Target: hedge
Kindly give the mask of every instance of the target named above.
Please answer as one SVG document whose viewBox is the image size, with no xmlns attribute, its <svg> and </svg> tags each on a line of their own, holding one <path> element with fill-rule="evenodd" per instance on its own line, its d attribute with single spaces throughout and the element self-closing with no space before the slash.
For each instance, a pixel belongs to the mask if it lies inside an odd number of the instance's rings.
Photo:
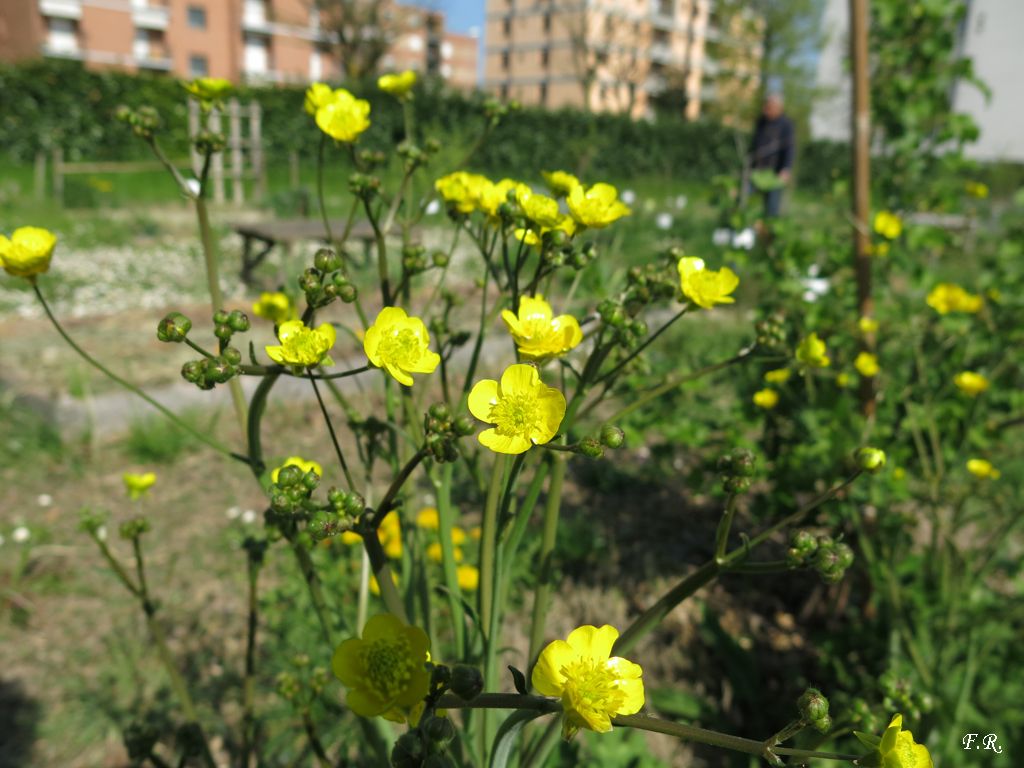
<svg viewBox="0 0 1024 768">
<path fill-rule="evenodd" d="M 668 177 L 689 181 L 707 179 L 716 174 L 737 172 L 740 160 L 737 147 L 746 148 L 750 137 L 715 122 L 668 119 L 634 121 L 621 115 L 595 114 L 569 109 L 554 111 L 525 108 L 508 116 L 471 163 L 476 170 L 495 175 L 522 173 L 522 169 L 565 168 L 596 178 L 622 179 L 640 175 Z M 85 70 L 77 61 L 40 60 L 14 65 L 0 65 L 0 89 L 4 103 L 0 118 L 0 147 L 15 162 L 30 162 L 36 153 L 60 146 L 69 160 L 127 160 L 147 157 L 148 149 L 111 116 L 119 104 L 156 106 L 168 128 L 162 138 L 171 156 L 183 157 L 187 154 L 186 97 L 178 81 L 168 76 Z M 311 158 L 319 140 L 302 108 L 303 89 L 294 87 L 240 88 L 242 100 L 257 99 L 263 108 L 263 132 L 268 158 L 283 158 L 292 150 Z M 480 105 L 483 94 L 466 95 L 426 82 L 413 102 L 425 131 L 450 143 L 466 143 L 482 124 Z M 835 174 L 845 172 L 848 151 L 843 144 L 811 141 L 799 150 L 799 182 L 813 191 L 826 188 Z M 371 101 L 374 129 L 364 136 L 364 144 L 383 147 L 392 133 L 401 131 L 401 113 L 395 101 L 367 83 L 351 89 Z"/>
</svg>

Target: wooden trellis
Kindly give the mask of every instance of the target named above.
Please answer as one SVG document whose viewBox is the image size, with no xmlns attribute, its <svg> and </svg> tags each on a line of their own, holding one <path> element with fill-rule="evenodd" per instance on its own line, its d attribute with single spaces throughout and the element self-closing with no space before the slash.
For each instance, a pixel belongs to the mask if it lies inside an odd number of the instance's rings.
<svg viewBox="0 0 1024 768">
<path fill-rule="evenodd" d="M 243 105 L 233 98 L 226 102 L 226 114 L 228 125 L 225 150 L 215 154 L 212 159 L 210 173 L 213 203 L 225 203 L 225 174 L 231 178 L 232 204 L 240 208 L 245 202 L 245 180 L 254 180 L 257 198 L 265 197 L 267 184 L 266 177 L 265 155 L 262 147 L 261 108 L 257 101 Z M 204 115 L 197 101 L 191 98 L 188 103 L 188 120 L 190 144 L 202 129 Z M 205 130 L 221 133 L 225 116 L 220 109 L 216 108 L 205 114 Z M 202 159 L 193 147 L 191 154 L 192 171 L 198 176 L 201 171 Z M 225 157 L 229 166 L 225 170 Z"/>
</svg>

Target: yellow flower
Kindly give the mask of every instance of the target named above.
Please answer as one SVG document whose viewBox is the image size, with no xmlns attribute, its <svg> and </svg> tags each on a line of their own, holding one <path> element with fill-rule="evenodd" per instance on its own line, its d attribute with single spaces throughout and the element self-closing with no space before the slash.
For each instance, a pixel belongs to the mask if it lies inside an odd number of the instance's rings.
<svg viewBox="0 0 1024 768">
<path fill-rule="evenodd" d="M 538 294 L 533 297 L 525 296 L 521 297 L 517 316 L 508 310 L 502 310 L 502 317 L 514 339 L 519 352 L 524 358 L 538 360 L 562 355 L 573 349 L 582 341 L 583 335 L 578 322 L 572 315 L 561 315 L 554 318 L 551 306 Z"/>
<path fill-rule="evenodd" d="M 392 512 L 386 515 L 378 527 L 377 531 L 378 539 L 385 553 L 389 558 L 396 559 L 400 558 L 402 554 L 402 541 L 400 524 L 397 513 Z M 353 531 L 344 531 L 340 537 L 342 542 L 349 545 L 361 544 L 363 539 L 361 535 Z"/>
<path fill-rule="evenodd" d="M 826 344 L 818 337 L 816 333 L 811 333 L 809 336 L 802 340 L 798 346 L 796 353 L 796 359 L 800 362 L 807 366 L 821 368 L 828 367 L 831 361 L 827 354 Z"/>
<path fill-rule="evenodd" d="M 902 730 L 902 716 L 898 714 L 892 718 L 890 724 L 881 738 L 855 731 L 854 734 L 865 747 L 875 751 L 873 765 L 879 765 L 883 768 L 933 768 L 933 763 L 927 748 L 923 745 L 915 743 L 911 732 Z"/>
<path fill-rule="evenodd" d="M 836 380 L 836 385 L 840 388 L 845 388 L 849 386 L 850 382 L 850 376 L 847 372 L 842 372 L 837 375 Z"/>
<path fill-rule="evenodd" d="M 262 292 L 259 300 L 254 303 L 252 308 L 255 315 L 270 320 L 276 325 L 295 319 L 297 314 L 294 306 L 288 295 L 282 292 Z"/>
<path fill-rule="evenodd" d="M 543 195 L 534 193 L 526 185 L 521 185 L 517 188 L 516 199 L 525 216 L 539 228 L 551 228 L 556 226 L 560 223 L 562 216 L 559 210 L 558 202 L 553 198 Z"/>
<path fill-rule="evenodd" d="M 506 178 L 494 183 L 481 176 L 479 181 L 469 180 L 469 190 L 476 190 L 477 204 L 480 209 L 493 219 L 498 216 L 498 208 L 503 204 L 508 202 L 508 191 L 518 188 L 519 183 L 511 179 Z"/>
<path fill-rule="evenodd" d="M 875 232 L 889 240 L 894 240 L 898 238 L 902 232 L 902 219 L 897 215 L 888 211 L 879 211 L 874 218 L 874 228 Z"/>
<path fill-rule="evenodd" d="M 986 199 L 989 195 L 989 189 L 987 185 L 981 182 L 967 181 L 965 184 L 965 191 L 967 195 L 979 199 Z"/>
<path fill-rule="evenodd" d="M 292 456 L 287 458 L 281 465 L 273 470 L 271 474 L 271 478 L 272 482 L 277 483 L 281 470 L 288 466 L 294 466 L 299 468 L 304 474 L 312 471 L 322 478 L 324 473 L 321 465 L 315 461 L 308 461 L 298 456 Z"/>
<path fill-rule="evenodd" d="M 985 375 L 970 371 L 962 371 L 954 376 L 954 384 L 965 394 L 971 397 L 976 397 L 988 389 L 990 384 Z"/>
<path fill-rule="evenodd" d="M 452 205 L 460 213 L 468 214 L 474 211 L 485 191 L 491 189 L 494 185 L 485 177 L 463 171 L 457 171 L 435 180 L 435 190 L 439 192 L 444 200 Z M 503 198 L 495 203 L 495 213 L 498 205 L 506 200 Z"/>
<path fill-rule="evenodd" d="M 476 541 L 480 541 L 482 534 L 482 529 L 480 526 L 476 526 L 471 528 L 469 534 L 470 538 Z"/>
<path fill-rule="evenodd" d="M 778 404 L 779 398 L 779 394 L 774 390 L 769 388 L 765 388 L 754 393 L 752 400 L 755 406 L 765 409 L 773 409 Z"/>
<path fill-rule="evenodd" d="M 429 640 L 423 629 L 407 625 L 391 614 L 380 614 L 371 618 L 365 625 L 361 638 L 350 638 L 342 642 L 333 653 L 332 669 L 336 677 L 348 688 L 347 705 L 356 714 L 365 717 L 383 716 L 396 722 L 406 722 L 410 711 L 428 694 L 430 676 L 426 666 L 429 652 Z"/>
<path fill-rule="evenodd" d="M 306 327 L 300 319 L 282 323 L 276 331 L 281 345 L 269 345 L 264 348 L 267 354 L 275 363 L 291 366 L 297 373 L 300 369 L 321 365 L 329 366 L 334 364 L 327 354 L 336 341 L 336 331 L 330 323 L 324 323 L 315 329 Z"/>
<path fill-rule="evenodd" d="M 359 135 L 370 127 L 369 115 L 370 111 L 370 102 L 357 98 L 346 89 L 336 89 L 330 100 L 316 109 L 315 119 L 318 127 L 325 133 L 338 141 L 349 143 L 355 142 Z"/>
<path fill-rule="evenodd" d="M 466 591 L 476 591 L 479 585 L 480 574 L 477 567 L 470 565 L 460 565 L 456 570 L 457 582 L 460 589 Z"/>
<path fill-rule="evenodd" d="M 434 562 L 439 563 L 443 561 L 443 550 L 440 542 L 434 542 L 427 546 L 426 552 L 428 559 Z M 462 550 L 456 546 L 453 550 L 453 555 L 455 563 L 460 563 L 464 558 Z"/>
<path fill-rule="evenodd" d="M 974 458 L 967 461 L 966 466 L 967 470 L 973 475 L 979 478 L 998 479 L 1001 473 L 987 460 Z"/>
<path fill-rule="evenodd" d="M 970 293 L 957 284 L 947 283 L 940 283 L 933 288 L 926 298 L 926 303 L 940 314 L 944 315 L 953 312 L 976 313 L 980 311 L 984 302 L 983 298 L 979 295 Z"/>
<path fill-rule="evenodd" d="M 155 484 L 157 477 L 155 473 L 151 472 L 142 474 L 128 473 L 124 473 L 122 477 L 126 490 L 131 500 L 136 500 L 148 492 L 149 489 Z"/>
<path fill-rule="evenodd" d="M 469 411 L 478 419 L 496 426 L 482 431 L 478 437 L 480 443 L 495 452 L 509 454 L 521 454 L 533 445 L 547 443 L 556 435 L 566 410 L 566 400 L 559 390 L 546 386 L 540 379 L 536 368 L 526 364 L 514 364 L 505 369 L 500 382 L 486 378 L 476 383 L 470 393 L 468 400 Z"/>
<path fill-rule="evenodd" d="M 437 509 L 433 507 L 426 507 L 419 510 L 416 516 L 416 526 L 429 530 L 439 530 L 439 514 Z"/>
<path fill-rule="evenodd" d="M 586 189 L 581 185 L 574 186 L 567 196 L 568 208 L 573 219 L 582 227 L 602 228 L 631 213 L 630 209 L 618 199 L 618 191 L 614 186 L 604 183 L 598 183 Z"/>
<path fill-rule="evenodd" d="M 13 276 L 33 279 L 37 275 L 48 271 L 57 239 L 49 230 L 31 226 L 25 226 L 14 230 L 10 238 L 0 234 L 0 267 Z"/>
<path fill-rule="evenodd" d="M 872 334 L 878 331 L 879 325 L 876 319 L 869 316 L 863 316 L 859 318 L 858 327 L 862 334 Z"/>
<path fill-rule="evenodd" d="M 788 381 L 791 375 L 791 370 L 788 368 L 781 368 L 768 371 L 763 375 L 765 382 L 773 384 L 782 384 Z"/>
<path fill-rule="evenodd" d="M 730 295 L 739 284 L 739 277 L 728 267 L 723 267 L 717 271 L 706 269 L 704 261 L 700 258 L 684 256 L 680 258 L 677 267 L 680 277 L 681 288 L 686 298 L 703 308 L 710 309 L 716 304 L 733 303 L 734 299 Z"/>
<path fill-rule="evenodd" d="M 202 106 L 208 110 L 213 103 L 220 101 L 229 94 L 233 87 L 230 81 L 221 78 L 201 77 L 187 83 L 182 84 L 185 89 L 199 100 Z"/>
<path fill-rule="evenodd" d="M 379 88 L 385 92 L 400 99 L 408 95 L 417 80 L 417 75 L 415 71 L 411 70 L 406 70 L 398 74 L 391 73 L 380 76 L 377 82 Z"/>
<path fill-rule="evenodd" d="M 440 361 L 440 356 L 429 348 L 430 339 L 426 326 L 420 318 L 407 315 L 403 309 L 396 307 L 384 307 L 377 316 L 373 324 L 366 331 L 363 342 L 364 350 L 370 362 L 376 367 L 385 368 L 390 375 L 405 386 L 413 386 L 412 373 L 428 374 L 434 372 Z"/>
<path fill-rule="evenodd" d="M 542 171 L 542 175 L 549 187 L 552 193 L 557 197 L 564 197 L 570 194 L 572 190 L 581 185 L 579 179 L 574 175 L 564 171 Z"/>
<path fill-rule="evenodd" d="M 898 480 L 903 480 L 906 476 L 906 470 L 901 467 L 894 467 L 892 471 L 892 475 L 893 479 Z"/>
<path fill-rule="evenodd" d="M 314 82 L 306 90 L 304 102 L 304 109 L 308 115 L 315 116 L 318 109 L 331 101 L 334 97 L 334 90 L 328 85 L 321 82 Z"/>
<path fill-rule="evenodd" d="M 622 658 L 610 656 L 619 632 L 608 624 L 599 628 L 588 625 L 573 630 L 565 641 L 556 639 L 542 651 L 532 674 L 532 684 L 541 695 L 560 698 L 563 709 L 562 734 L 568 740 L 582 727 L 603 733 L 612 730 L 611 717 L 634 714 L 642 708 L 645 700 L 641 666 Z"/>
<path fill-rule="evenodd" d="M 868 378 L 876 376 L 880 372 L 880 367 L 876 356 L 866 351 L 862 351 L 857 356 L 854 362 L 854 366 L 861 376 Z"/>
<path fill-rule="evenodd" d="M 885 452 L 880 449 L 872 447 L 864 447 L 859 450 L 857 456 L 860 467 L 864 470 L 870 473 L 875 473 L 881 470 L 885 466 L 887 459 Z"/>
<path fill-rule="evenodd" d="M 539 247 L 541 244 L 541 239 L 532 229 L 516 228 L 513 232 L 516 239 L 528 246 L 533 247 Z"/>
<path fill-rule="evenodd" d="M 379 597 L 381 594 L 380 585 L 375 575 L 371 574 L 369 579 L 368 586 L 369 592 L 374 595 Z M 399 584 L 399 579 L 397 574 L 393 569 L 389 569 L 391 575 L 391 579 L 396 588 Z"/>
</svg>

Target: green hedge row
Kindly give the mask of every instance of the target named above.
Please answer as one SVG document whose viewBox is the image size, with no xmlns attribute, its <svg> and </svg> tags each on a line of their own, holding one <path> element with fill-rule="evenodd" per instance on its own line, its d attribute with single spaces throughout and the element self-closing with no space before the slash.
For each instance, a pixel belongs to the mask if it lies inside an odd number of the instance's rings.
<svg viewBox="0 0 1024 768">
<path fill-rule="evenodd" d="M 583 173 L 589 178 L 623 179 L 639 175 L 658 176 L 688 181 L 707 179 L 716 174 L 736 172 L 749 136 L 713 122 L 662 119 L 654 122 L 634 121 L 619 115 L 598 115 L 576 110 L 523 109 L 506 118 L 471 163 L 478 170 L 495 175 L 523 173 L 523 169 L 563 168 Z M 36 152 L 60 146 L 69 160 L 127 160 L 147 157 L 148 149 L 111 116 L 118 105 L 157 107 L 167 127 L 162 139 L 171 157 L 187 156 L 186 96 L 178 81 L 165 76 L 88 71 L 76 62 L 41 60 L 23 64 L 0 66 L 0 90 L 4 102 L 0 117 L 0 148 L 16 162 L 30 162 Z M 302 109 L 303 90 L 299 88 L 242 88 L 242 99 L 258 99 L 263 108 L 263 131 L 268 158 L 283 158 L 294 149 L 307 158 L 316 154 L 319 138 Z M 427 83 L 413 102 L 425 131 L 451 144 L 468 144 L 482 124 L 479 94 L 468 96 Z M 843 145 L 814 141 L 799 149 L 800 184 L 811 189 L 824 189 L 836 173 L 845 170 L 847 150 Z M 363 138 L 361 144 L 382 147 L 401 132 L 401 113 L 395 101 L 367 83 L 352 89 L 372 103 L 373 128 Z"/>
</svg>

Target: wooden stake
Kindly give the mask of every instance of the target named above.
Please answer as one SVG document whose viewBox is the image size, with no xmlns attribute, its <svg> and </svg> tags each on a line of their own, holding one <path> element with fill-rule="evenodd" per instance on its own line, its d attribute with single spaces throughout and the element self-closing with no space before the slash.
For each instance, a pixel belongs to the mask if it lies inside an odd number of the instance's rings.
<svg viewBox="0 0 1024 768">
<path fill-rule="evenodd" d="M 229 137 L 231 156 L 231 168 L 233 203 L 236 208 L 240 208 L 244 203 L 244 178 L 243 155 L 240 108 L 238 100 L 233 98 L 229 102 Z"/>
<path fill-rule="evenodd" d="M 257 181 L 257 195 L 260 200 L 265 200 L 267 192 L 267 181 L 264 155 L 262 145 L 261 116 L 261 108 L 259 102 L 253 101 L 250 105 L 250 142 L 251 160 L 255 177 Z"/>
<path fill-rule="evenodd" d="M 868 0 L 850 0 L 850 39 L 853 80 L 852 86 L 851 139 L 853 178 L 852 202 L 853 206 L 854 267 L 857 289 L 858 316 L 873 316 L 873 309 L 869 219 L 870 215 L 870 120 L 868 46 Z M 859 384 L 859 392 L 862 411 L 869 418 L 874 416 L 876 403 L 873 378 L 861 376 Z M 861 336 L 861 349 L 870 352 L 874 347 L 874 337 Z"/>
<path fill-rule="evenodd" d="M 214 194 L 213 199 L 216 204 L 223 204 L 225 199 L 224 176 L 224 151 L 213 153 L 211 168 L 214 185 L 213 190 Z M 222 115 L 219 108 L 215 108 L 210 111 L 208 119 L 208 129 L 214 133 L 220 134 L 222 130 Z"/>
</svg>

